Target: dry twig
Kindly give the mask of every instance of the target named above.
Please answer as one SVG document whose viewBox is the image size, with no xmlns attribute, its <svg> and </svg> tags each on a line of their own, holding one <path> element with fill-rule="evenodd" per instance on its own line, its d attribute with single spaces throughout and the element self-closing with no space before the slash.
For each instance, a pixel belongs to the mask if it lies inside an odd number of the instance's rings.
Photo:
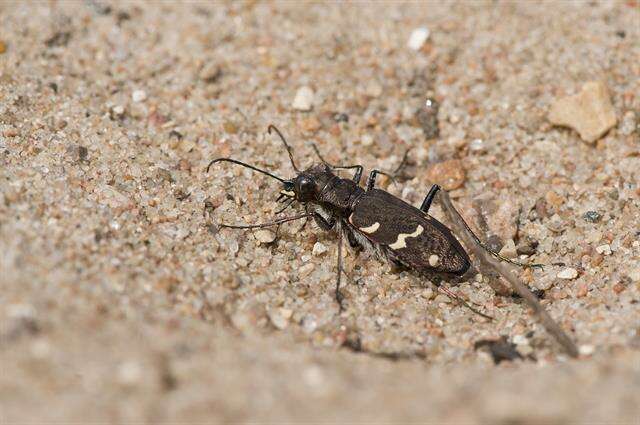
<svg viewBox="0 0 640 425">
<path fill-rule="evenodd" d="M 545 328 L 558 342 L 567 352 L 572 357 L 578 357 L 579 351 L 573 342 L 555 320 L 551 317 L 528 287 L 519 280 L 514 274 L 511 269 L 492 256 L 474 242 L 474 238 L 467 229 L 459 212 L 455 209 L 447 192 L 442 190 L 438 192 L 440 203 L 444 212 L 453 226 L 456 234 L 460 236 L 465 244 L 483 264 L 487 265 L 500 274 L 527 303 L 538 317 Z"/>
</svg>

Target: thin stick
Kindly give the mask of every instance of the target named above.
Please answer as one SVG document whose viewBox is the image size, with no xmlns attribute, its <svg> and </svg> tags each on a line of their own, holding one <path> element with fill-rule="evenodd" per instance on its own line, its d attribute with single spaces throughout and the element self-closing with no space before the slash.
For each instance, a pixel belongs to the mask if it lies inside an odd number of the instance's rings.
<svg viewBox="0 0 640 425">
<path fill-rule="evenodd" d="M 271 222 L 257 224 L 251 225 L 236 225 L 222 224 L 218 224 L 219 227 L 223 228 L 244 229 L 263 228 L 275 226 L 279 225 L 283 223 L 296 220 L 307 217 L 311 217 L 311 214 L 306 213 L 302 214 L 296 216 L 286 217 L 275 220 Z"/>
<path fill-rule="evenodd" d="M 437 285 L 437 289 L 447 296 L 455 302 L 462 306 L 467 308 L 474 313 L 492 322 L 494 319 L 493 317 L 481 312 L 473 307 L 467 302 L 445 287 Z"/>
<path fill-rule="evenodd" d="M 456 229 L 456 234 L 461 236 L 467 247 L 472 250 L 476 257 L 492 268 L 504 278 L 512 287 L 527 303 L 533 310 L 546 330 L 552 335 L 571 357 L 578 357 L 579 353 L 575 344 L 559 325 L 553 319 L 539 302 L 535 295 L 521 282 L 514 275 L 506 266 L 490 255 L 474 243 L 474 238 L 470 235 L 459 212 L 455 209 L 447 192 L 442 190 L 437 195 L 443 210 Z"/>
</svg>

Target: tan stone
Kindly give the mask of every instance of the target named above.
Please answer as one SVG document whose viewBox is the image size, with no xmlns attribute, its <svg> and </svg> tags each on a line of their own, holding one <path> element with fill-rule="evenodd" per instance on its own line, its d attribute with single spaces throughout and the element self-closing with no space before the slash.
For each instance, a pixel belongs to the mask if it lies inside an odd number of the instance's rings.
<svg viewBox="0 0 640 425">
<path fill-rule="evenodd" d="M 607 88 L 602 82 L 591 81 L 586 83 L 578 94 L 562 98 L 555 101 L 550 110 L 548 118 L 553 125 L 567 126 L 577 131 L 582 139 L 589 143 L 595 142 L 617 123 L 616 115 L 610 100 Z"/>
<path fill-rule="evenodd" d="M 427 172 L 427 177 L 430 182 L 438 184 L 446 190 L 453 190 L 461 187 L 464 183 L 466 179 L 466 174 L 460 160 L 448 160 L 432 165 Z"/>
</svg>

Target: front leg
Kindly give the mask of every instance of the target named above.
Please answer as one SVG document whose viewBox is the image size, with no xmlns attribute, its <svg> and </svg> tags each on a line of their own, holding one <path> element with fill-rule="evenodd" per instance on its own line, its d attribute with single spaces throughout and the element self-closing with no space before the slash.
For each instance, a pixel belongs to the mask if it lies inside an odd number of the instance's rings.
<svg viewBox="0 0 640 425">
<path fill-rule="evenodd" d="M 316 212 L 312 212 L 314 220 L 321 230 L 325 231 L 329 231 L 333 229 L 335 227 L 336 221 L 335 217 L 331 216 L 329 220 L 325 219 L 322 215 Z"/>
</svg>

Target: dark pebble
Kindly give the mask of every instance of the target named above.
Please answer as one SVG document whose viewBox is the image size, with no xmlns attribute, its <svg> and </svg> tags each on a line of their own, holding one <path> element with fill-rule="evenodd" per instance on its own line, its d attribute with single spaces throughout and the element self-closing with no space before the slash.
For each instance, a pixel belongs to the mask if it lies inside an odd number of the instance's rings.
<svg viewBox="0 0 640 425">
<path fill-rule="evenodd" d="M 347 122 L 349 121 L 349 117 L 347 114 L 343 113 L 335 113 L 333 117 L 336 122 Z"/>
<path fill-rule="evenodd" d="M 416 114 L 416 118 L 422 129 L 426 139 L 434 139 L 439 137 L 438 113 L 439 109 L 439 104 L 435 99 L 427 98 L 425 102 L 418 110 Z"/>
<path fill-rule="evenodd" d="M 602 216 L 601 214 L 596 211 L 587 211 L 587 212 L 583 214 L 583 219 L 588 222 L 595 223 L 599 222 L 601 220 Z"/>
<path fill-rule="evenodd" d="M 490 340 L 486 339 L 475 342 L 474 347 L 475 351 L 481 348 L 486 348 L 491 355 L 495 364 L 498 364 L 503 361 L 511 361 L 517 359 L 522 359 L 522 355 L 516 350 L 516 345 L 508 341 L 507 337 L 503 336 L 497 340 Z"/>
<path fill-rule="evenodd" d="M 532 255 L 536 253 L 536 249 L 539 244 L 537 240 L 527 237 L 519 242 L 518 246 L 516 247 L 516 251 L 518 255 Z"/>
</svg>

